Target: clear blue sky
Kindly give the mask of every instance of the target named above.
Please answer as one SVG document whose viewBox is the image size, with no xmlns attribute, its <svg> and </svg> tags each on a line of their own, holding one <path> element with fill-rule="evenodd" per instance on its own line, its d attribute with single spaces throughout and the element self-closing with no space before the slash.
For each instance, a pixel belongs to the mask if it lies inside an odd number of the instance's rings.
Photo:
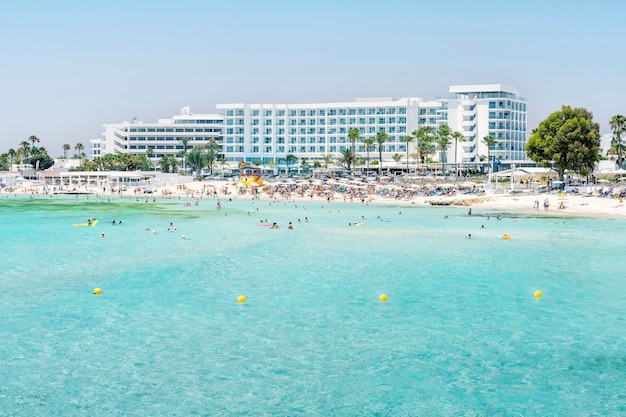
<svg viewBox="0 0 626 417">
<path fill-rule="evenodd" d="M 529 103 L 529 130 L 562 105 L 581 106 L 591 110 L 603 133 L 609 133 L 608 121 L 613 114 L 626 114 L 626 1 L 575 2 L 558 0 L 528 1 L 444 1 L 292 0 L 166 1 L 46 1 L 0 1 L 0 153 L 14 147 L 34 133 L 53 157 L 62 155 L 62 146 L 101 137 L 101 125 L 136 118 L 148 122 L 170 117 L 188 104 L 194 113 L 215 113 L 215 104 L 243 102 L 290 103 L 349 101 L 357 97 L 386 97 L 417 96 L 429 99 L 446 96 L 450 84 L 500 83 L 517 87 Z"/>
</svg>

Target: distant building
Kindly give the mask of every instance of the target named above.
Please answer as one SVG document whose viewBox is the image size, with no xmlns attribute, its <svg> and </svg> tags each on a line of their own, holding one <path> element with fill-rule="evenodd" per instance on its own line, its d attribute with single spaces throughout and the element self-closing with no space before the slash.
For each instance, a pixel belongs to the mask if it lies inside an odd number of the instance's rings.
<svg viewBox="0 0 626 417">
<path fill-rule="evenodd" d="M 221 152 L 229 162 L 280 162 L 288 153 L 312 161 L 322 159 L 323 155 L 330 154 L 336 157 L 352 145 L 347 134 L 352 126 L 359 130 L 361 140 L 375 137 L 377 132 L 386 132 L 389 140 L 382 145 L 383 159 L 388 161 L 398 153 L 406 163 L 407 145 L 401 140 L 423 126 L 431 126 L 435 130 L 446 123 L 454 131 L 462 132 L 464 139 L 454 148 L 454 141 L 447 151 L 447 162 L 458 164 L 477 164 L 486 159 L 488 153 L 507 163 L 527 160 L 524 148 L 527 138 L 527 104 L 516 89 L 498 84 L 449 86 L 449 98 L 426 101 L 418 97 L 396 98 L 365 98 L 349 102 L 294 104 L 218 104 L 217 109 L 221 114 L 192 114 L 189 107 L 182 108 L 180 115 L 153 123 L 145 123 L 134 120 L 116 124 L 105 124 L 101 142 L 91 140 L 91 156 L 118 153 L 145 154 L 152 148 L 154 161 L 164 156 L 177 156 L 183 149 L 182 138 L 189 138 L 188 148 L 214 140 L 221 145 Z M 491 135 L 497 142 L 489 152 L 483 138 Z M 366 156 L 365 145 L 360 141 L 356 143 L 358 156 Z M 410 155 L 416 151 L 416 142 L 408 143 Z M 370 148 L 370 158 L 377 159 L 378 151 Z M 434 153 L 432 159 L 439 160 L 439 153 Z"/>
<path fill-rule="evenodd" d="M 127 153 L 135 155 L 147 155 L 151 148 L 153 153 L 151 158 L 154 162 L 164 156 L 177 156 L 184 148 L 182 141 L 188 137 L 187 149 L 191 150 L 194 146 L 206 144 L 213 140 L 221 144 L 221 140 L 223 125 L 223 116 L 216 114 L 193 114 L 189 107 L 182 107 L 180 115 L 176 115 L 169 119 L 160 119 L 155 123 L 145 123 L 135 119 L 116 124 L 103 124 L 103 136 L 99 150 L 101 155 Z"/>
</svg>

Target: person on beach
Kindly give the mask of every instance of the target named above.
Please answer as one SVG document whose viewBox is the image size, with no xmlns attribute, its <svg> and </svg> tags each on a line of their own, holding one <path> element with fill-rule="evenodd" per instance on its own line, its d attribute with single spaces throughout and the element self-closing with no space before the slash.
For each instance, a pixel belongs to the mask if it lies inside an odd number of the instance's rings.
<svg viewBox="0 0 626 417">
<path fill-rule="evenodd" d="M 548 211 L 549 207 L 549 200 L 547 197 L 544 201 L 544 210 L 547 211 Z"/>
</svg>

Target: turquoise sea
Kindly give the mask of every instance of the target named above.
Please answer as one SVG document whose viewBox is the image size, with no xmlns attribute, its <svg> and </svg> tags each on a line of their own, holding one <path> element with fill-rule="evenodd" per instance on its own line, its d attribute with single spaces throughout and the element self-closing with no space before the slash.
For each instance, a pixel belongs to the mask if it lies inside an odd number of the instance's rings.
<svg viewBox="0 0 626 417">
<path fill-rule="evenodd" d="M 402 207 L 310 202 L 272 204 L 243 197 L 231 201 L 206 199 L 187 207 L 179 200 L 73 198 L 42 196 L 35 198 L 0 195 L 0 416 L 613 416 L 626 414 L 626 351 L 625 220 L 518 215 L 474 208 L 471 218 L 465 209 L 446 207 Z M 93 216 L 100 220 L 96 227 L 72 227 Z M 266 221 L 280 224 L 279 230 L 257 225 Z M 247 303 L 237 304 L 238 295 L 246 295 Z M 498 238 L 505 232 L 513 238 L 509 242 Z M 535 289 L 544 292 L 541 299 L 532 297 Z M 387 303 L 377 299 L 382 292 L 388 295 Z M 103 288 L 101 296 L 92 294 L 95 287 Z M 347 225 L 362 220 L 361 228 Z"/>
</svg>

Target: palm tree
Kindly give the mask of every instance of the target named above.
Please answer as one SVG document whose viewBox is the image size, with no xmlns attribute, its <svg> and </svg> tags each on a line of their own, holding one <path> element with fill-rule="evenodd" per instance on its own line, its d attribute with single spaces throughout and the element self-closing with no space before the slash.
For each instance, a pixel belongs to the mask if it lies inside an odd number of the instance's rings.
<svg viewBox="0 0 626 417">
<path fill-rule="evenodd" d="M 14 164 L 13 163 L 13 159 L 17 156 L 17 152 L 12 148 L 7 151 L 7 157 L 8 155 L 10 165 Z"/>
<path fill-rule="evenodd" d="M 22 157 L 21 162 L 24 163 L 24 159 L 29 156 L 30 147 L 29 143 L 26 141 L 21 141 L 20 144 L 21 155 Z"/>
<path fill-rule="evenodd" d="M 416 140 L 416 136 L 415 136 L 408 135 L 401 138 L 401 142 L 406 144 L 406 156 L 407 176 L 410 172 L 409 167 L 409 144 L 415 140 Z M 414 134 L 418 132 L 414 131 Z"/>
<path fill-rule="evenodd" d="M 333 159 L 334 159 L 332 154 L 324 154 L 326 155 L 322 155 L 323 167 L 326 169 L 331 165 L 333 164 Z"/>
<path fill-rule="evenodd" d="M 181 152 L 183 167 L 183 171 L 186 172 L 186 162 L 187 146 L 190 140 L 190 138 L 188 137 L 184 137 L 180 140 L 183 146 L 183 151 Z"/>
<path fill-rule="evenodd" d="M 69 144 L 63 144 L 62 149 L 63 147 L 64 155 L 64 159 L 67 159 L 67 150 L 68 152 L 71 148 L 71 145 Z"/>
<path fill-rule="evenodd" d="M 159 161 L 159 168 L 160 168 L 162 172 L 166 173 L 167 172 L 174 172 L 177 170 L 178 166 L 178 160 L 174 156 L 164 155 Z"/>
<path fill-rule="evenodd" d="M 449 146 L 451 142 L 451 128 L 447 125 L 443 125 L 438 128 L 436 141 L 437 143 L 437 148 L 440 152 L 440 158 L 442 165 L 442 174 L 446 175 L 445 174 L 445 169 L 446 151 Z"/>
<path fill-rule="evenodd" d="M 382 175 L 382 147 L 384 143 L 388 141 L 389 137 L 388 136 L 385 132 L 379 131 L 376 135 L 375 141 L 376 141 L 379 153 L 379 175 Z"/>
<path fill-rule="evenodd" d="M 352 165 L 355 158 L 351 148 L 346 148 L 340 152 L 340 156 L 337 161 L 339 165 L 343 165 L 347 167 L 349 171 L 351 165 Z"/>
<path fill-rule="evenodd" d="M 287 154 L 283 159 L 286 165 L 286 172 L 289 176 L 290 171 L 289 168 L 290 165 L 295 163 L 298 159 L 298 157 L 292 154 Z"/>
<path fill-rule="evenodd" d="M 489 135 L 484 137 L 483 136 L 483 141 L 487 146 L 487 158 L 491 166 L 492 163 L 491 158 L 490 151 L 493 145 L 494 147 L 498 142 L 496 139 Z"/>
<path fill-rule="evenodd" d="M 40 139 L 35 135 L 31 135 L 30 137 L 29 135 L 28 141 L 32 142 L 31 143 L 31 146 L 34 148 L 35 143 L 39 143 L 40 141 Z"/>
<path fill-rule="evenodd" d="M 618 114 L 613 116 L 610 120 L 610 125 L 613 131 L 613 135 L 612 144 L 614 144 L 618 154 L 618 164 L 619 168 L 622 168 L 623 161 L 622 158 L 622 150 L 623 146 L 621 137 L 626 129 L 626 117 Z"/>
<path fill-rule="evenodd" d="M 355 127 L 351 127 L 348 132 L 348 137 L 351 141 L 351 146 L 352 154 L 356 156 L 355 145 L 356 141 L 359 140 L 360 134 L 359 129 Z M 352 162 L 354 165 L 355 159 L 355 157 Z M 350 172 L 351 171 L 353 169 L 349 168 Z"/>
<path fill-rule="evenodd" d="M 367 171 L 369 175 L 369 164 L 370 158 L 369 154 L 370 150 L 374 149 L 374 145 L 375 141 L 373 138 L 366 138 L 361 141 L 364 143 L 367 156 Z"/>
<path fill-rule="evenodd" d="M 433 143 L 435 136 L 434 129 L 430 126 L 423 126 L 412 134 L 417 137 L 418 142 L 416 147 L 418 150 L 419 157 L 422 163 L 425 163 L 426 156 L 433 153 L 435 149 L 434 148 Z"/>
<path fill-rule="evenodd" d="M 81 154 L 83 149 L 84 149 L 84 145 L 81 143 L 76 143 L 74 147 L 74 148 L 77 152 L 77 155 L 79 158 Z"/>
<path fill-rule="evenodd" d="M 451 137 L 455 142 L 455 146 L 454 150 L 455 154 L 455 161 L 457 174 L 457 176 L 460 171 L 460 166 L 458 162 L 458 155 L 457 150 L 458 142 L 465 142 L 466 140 L 465 136 L 460 132 L 456 131 L 452 132 Z"/>
<path fill-rule="evenodd" d="M 196 174 L 196 177 L 200 175 L 202 169 L 206 162 L 206 154 L 201 146 L 196 146 L 189 152 L 188 156 L 188 160 L 190 167 Z"/>
</svg>

